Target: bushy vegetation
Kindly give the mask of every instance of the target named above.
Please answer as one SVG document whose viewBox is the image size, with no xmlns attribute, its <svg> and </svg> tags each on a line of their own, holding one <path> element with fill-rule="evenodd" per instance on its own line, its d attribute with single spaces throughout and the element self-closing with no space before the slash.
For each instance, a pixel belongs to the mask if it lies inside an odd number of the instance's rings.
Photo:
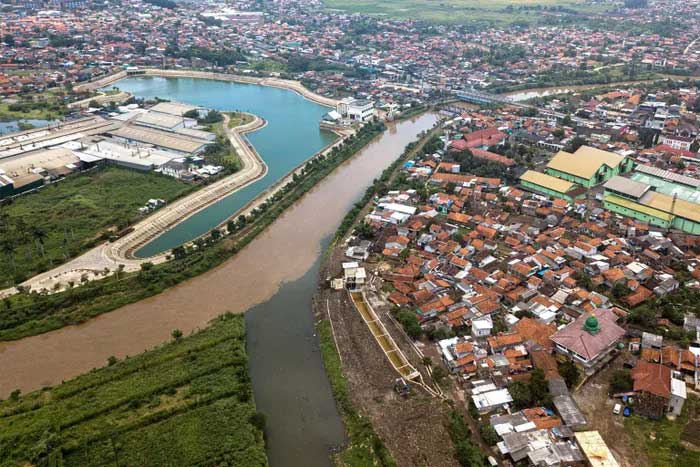
<svg viewBox="0 0 700 467">
<path fill-rule="evenodd" d="M 191 336 L 177 340 L 141 355 L 120 361 L 55 387 L 0 402 L 0 465 L 75 466 L 266 466 L 263 433 L 264 418 L 255 409 L 245 349 L 244 317 L 227 313 L 216 320 L 212 326 Z"/>
<path fill-rule="evenodd" d="M 465 467 L 477 467 L 486 465 L 486 460 L 478 445 L 473 442 L 470 429 L 461 414 L 454 410 L 449 413 L 447 428 L 456 450 L 456 456 L 459 463 Z"/>
<path fill-rule="evenodd" d="M 222 263 L 249 243 L 284 211 L 298 200 L 341 163 L 349 158 L 385 129 L 382 123 L 369 124 L 325 156 L 316 158 L 305 165 L 301 172 L 246 216 L 240 216 L 227 224 L 227 237 L 217 228 L 208 236 L 195 241 L 194 246 L 186 248 L 180 247 L 172 251 L 173 260 L 157 265 L 143 263 L 141 271 L 133 273 L 118 273 L 56 294 L 21 293 L 4 300 L 0 306 L 4 310 L 0 314 L 0 340 L 11 340 L 42 333 L 68 325 L 80 323 L 100 314 L 154 295 L 178 283 L 202 273 Z"/>
<path fill-rule="evenodd" d="M 369 420 L 359 414 L 353 406 L 349 396 L 348 383 L 343 373 L 339 355 L 336 348 L 329 320 L 323 320 L 316 326 L 319 334 L 321 352 L 326 372 L 332 387 L 333 394 L 345 423 L 349 441 L 344 450 L 337 454 L 338 464 L 350 467 L 378 466 L 387 467 L 397 466 L 387 448 L 375 432 Z"/>
<path fill-rule="evenodd" d="M 633 388 L 633 380 L 630 371 L 625 369 L 619 369 L 615 370 L 610 380 L 610 393 L 613 394 L 627 392 L 631 391 Z"/>
<path fill-rule="evenodd" d="M 0 206 L 0 256 L 5 266 L 0 269 L 0 288 L 4 288 L 66 261 L 127 226 L 139 217 L 138 208 L 143 206 L 151 197 L 171 201 L 191 191 L 192 187 L 166 176 L 153 173 L 147 173 L 111 166 L 104 166 L 97 169 L 70 176 L 64 180 L 15 199 L 11 204 Z"/>
<path fill-rule="evenodd" d="M 0 102 L 0 121 L 10 121 L 20 119 L 31 119 L 54 120 L 59 118 L 68 113 L 68 108 L 65 101 L 65 93 L 57 88 L 55 88 L 50 91 L 39 93 L 32 93 L 26 92 L 19 95 L 17 100 L 10 103 Z M 79 98 L 76 94 L 75 98 Z"/>
<path fill-rule="evenodd" d="M 531 379 L 526 383 L 519 381 L 510 384 L 508 389 L 513 399 L 513 404 L 516 408 L 521 409 L 536 406 L 552 407 L 552 397 L 549 391 L 548 384 L 542 369 L 538 368 L 531 372 Z"/>
<path fill-rule="evenodd" d="M 508 173 L 502 164 L 475 158 L 469 149 L 455 154 L 453 156 L 454 161 L 460 164 L 460 172 L 482 177 L 503 178 L 505 175 L 507 180 L 509 180 L 513 177 L 508 177 Z"/>
</svg>

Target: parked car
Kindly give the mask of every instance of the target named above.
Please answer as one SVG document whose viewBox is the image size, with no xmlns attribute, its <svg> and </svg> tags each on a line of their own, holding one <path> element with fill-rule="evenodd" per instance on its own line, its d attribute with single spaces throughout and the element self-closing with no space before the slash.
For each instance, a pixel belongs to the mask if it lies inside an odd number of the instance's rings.
<svg viewBox="0 0 700 467">
<path fill-rule="evenodd" d="M 616 403 L 613 409 L 613 414 L 618 415 L 621 413 L 622 408 L 621 404 L 618 403 L 617 405 Z"/>
</svg>

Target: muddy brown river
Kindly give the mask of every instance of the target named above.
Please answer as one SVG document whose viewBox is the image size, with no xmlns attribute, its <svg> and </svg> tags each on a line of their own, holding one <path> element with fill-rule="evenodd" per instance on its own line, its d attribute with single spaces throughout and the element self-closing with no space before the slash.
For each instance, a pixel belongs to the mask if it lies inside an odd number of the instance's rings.
<svg viewBox="0 0 700 467">
<path fill-rule="evenodd" d="M 324 241 L 333 233 L 346 213 L 383 169 L 388 166 L 419 133 L 432 127 L 437 120 L 437 115 L 427 114 L 391 126 L 352 159 L 343 164 L 273 223 L 270 227 L 236 255 L 218 267 L 155 296 L 97 317 L 83 324 L 12 342 L 0 343 L 0 397 L 6 397 L 12 390 L 19 389 L 24 393 L 61 382 L 97 367 L 105 366 L 107 358 L 113 355 L 119 358 L 140 353 L 170 339 L 172 329 L 180 329 L 186 334 L 205 326 L 214 317 L 228 311 L 242 313 L 251 310 L 247 317 L 252 380 L 258 408 L 268 417 L 268 455 L 272 466 L 328 465 L 328 449 L 342 442 L 343 432 L 322 365 L 310 310 L 310 300 L 316 288 L 318 264 Z"/>
</svg>

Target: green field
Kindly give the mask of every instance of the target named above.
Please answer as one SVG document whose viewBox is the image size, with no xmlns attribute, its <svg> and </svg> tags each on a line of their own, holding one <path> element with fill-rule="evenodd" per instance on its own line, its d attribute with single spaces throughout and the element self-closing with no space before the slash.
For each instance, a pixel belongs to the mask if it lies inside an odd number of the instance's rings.
<svg viewBox="0 0 700 467">
<path fill-rule="evenodd" d="M 384 16 L 392 18 L 415 19 L 441 23 L 451 23 L 477 21 L 487 21 L 497 23 L 531 22 L 540 18 L 542 8 L 550 9 L 556 7 L 561 7 L 579 12 L 591 12 L 602 11 L 606 8 L 610 7 L 612 2 L 600 1 L 565 0 L 383 0 L 379 2 L 372 0 L 323 0 L 328 9 L 344 10 L 350 12 Z"/>
<path fill-rule="evenodd" d="M 12 285 L 14 280 L 21 281 L 32 275 L 64 262 L 94 245 L 112 228 L 116 230 L 125 227 L 138 216 L 138 208 L 142 206 L 151 198 L 164 199 L 169 202 L 193 188 L 170 177 L 152 173 L 147 173 L 111 166 L 107 166 L 68 177 L 63 181 L 48 186 L 36 192 L 16 198 L 10 205 L 0 206 L 0 256 L 4 265 L 0 270 L 0 288 Z"/>
<path fill-rule="evenodd" d="M 244 316 L 227 314 L 218 319 L 211 327 L 148 352 L 94 371 L 58 386 L 21 397 L 14 396 L 0 404 L 0 466 L 11 466 L 137 466 L 141 467 L 240 466 L 250 467 L 267 465 L 263 439 L 264 417 L 256 412 L 245 349 Z"/>
<path fill-rule="evenodd" d="M 688 449 L 683 440 L 698 445 L 698 438 L 700 418 L 700 400 L 695 395 L 690 395 L 684 404 L 683 411 L 680 417 L 673 421 L 663 418 L 657 421 L 652 420 L 636 415 L 624 419 L 624 430 L 630 437 L 633 447 L 647 457 L 652 467 L 664 467 L 668 466 L 683 467 L 692 467 L 700 465 L 700 451 Z"/>
</svg>

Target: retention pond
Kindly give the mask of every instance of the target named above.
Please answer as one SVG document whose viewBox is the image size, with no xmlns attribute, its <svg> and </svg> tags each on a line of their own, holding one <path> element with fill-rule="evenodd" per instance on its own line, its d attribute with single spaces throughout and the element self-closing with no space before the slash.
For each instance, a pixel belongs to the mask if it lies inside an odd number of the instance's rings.
<svg viewBox="0 0 700 467">
<path fill-rule="evenodd" d="M 192 216 L 155 238 L 137 251 L 136 256 L 147 257 L 166 251 L 206 233 L 232 215 L 287 174 L 298 165 L 334 141 L 338 137 L 331 132 L 319 129 L 320 118 L 330 109 L 310 101 L 290 90 L 254 84 L 248 84 L 193 78 L 129 77 L 114 84 L 122 90 L 130 92 L 137 97 L 151 99 L 156 97 L 223 111 L 244 111 L 263 117 L 268 122 L 265 127 L 246 136 L 268 166 L 268 172 L 263 178 L 227 196 Z"/>
</svg>

